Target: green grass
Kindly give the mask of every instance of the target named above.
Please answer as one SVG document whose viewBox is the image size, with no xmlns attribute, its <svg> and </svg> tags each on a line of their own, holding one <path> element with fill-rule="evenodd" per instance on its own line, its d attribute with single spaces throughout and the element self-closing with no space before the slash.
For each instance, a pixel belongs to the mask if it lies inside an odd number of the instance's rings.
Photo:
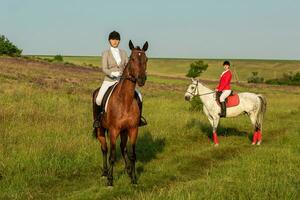
<svg viewBox="0 0 300 200">
<path fill-rule="evenodd" d="M 93 138 L 91 132 L 92 119 L 91 106 L 91 93 L 101 82 L 103 75 L 96 70 L 85 69 L 80 71 L 72 67 L 62 68 L 40 64 L 27 65 L 23 62 L 2 61 L 0 57 L 0 199 L 300 199 L 300 127 L 299 123 L 300 113 L 300 87 L 251 85 L 233 85 L 235 90 L 262 93 L 267 96 L 268 106 L 264 127 L 262 146 L 251 146 L 252 127 L 249 120 L 246 116 L 230 119 L 223 119 L 219 128 L 220 144 L 218 148 L 214 147 L 209 139 L 211 130 L 208 121 L 203 113 L 189 111 L 190 104 L 184 101 L 184 93 L 189 82 L 188 80 L 168 78 L 162 76 L 183 76 L 182 66 L 190 61 L 152 59 L 149 64 L 162 67 L 154 69 L 145 86 L 141 89 L 144 97 L 144 115 L 149 122 L 148 126 L 140 128 L 137 147 L 137 160 L 138 185 L 134 188 L 130 183 L 130 179 L 123 173 L 124 165 L 118 148 L 114 188 L 109 190 L 105 185 L 106 181 L 100 178 L 102 158 L 99 142 Z M 265 63 L 274 63 L 278 61 L 247 61 L 249 66 L 259 66 L 263 72 Z M 290 61 L 282 62 L 282 66 L 290 66 Z M 211 72 L 207 71 L 202 76 L 209 78 Z M 170 73 L 172 63 L 175 67 L 174 73 Z M 87 58 L 83 57 L 83 62 L 87 62 Z M 165 70 L 163 64 L 169 65 Z M 210 83 L 211 88 L 216 84 Z M 270 75 L 273 71 L 266 71 Z M 222 61 L 209 61 L 217 63 Z"/>
</svg>

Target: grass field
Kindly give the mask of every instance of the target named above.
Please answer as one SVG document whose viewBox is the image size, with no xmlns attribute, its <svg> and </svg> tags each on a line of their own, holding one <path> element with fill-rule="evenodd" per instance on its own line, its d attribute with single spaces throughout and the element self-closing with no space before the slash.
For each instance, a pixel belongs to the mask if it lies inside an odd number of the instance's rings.
<svg viewBox="0 0 300 200">
<path fill-rule="evenodd" d="M 219 131 L 220 147 L 214 147 L 209 139 L 211 130 L 208 121 L 202 112 L 190 112 L 190 104 L 184 101 L 184 94 L 189 80 L 182 79 L 191 60 L 183 59 L 149 59 L 149 77 L 145 86 L 141 89 L 144 97 L 144 115 L 149 122 L 148 126 L 140 128 L 137 147 L 137 159 L 138 185 L 134 187 L 130 184 L 130 180 L 123 171 L 124 165 L 118 148 L 114 187 L 110 190 L 105 186 L 106 180 L 100 177 L 102 158 L 99 142 L 93 138 L 91 132 L 92 121 L 91 104 L 91 94 L 104 78 L 100 70 L 94 68 L 74 67 L 30 61 L 21 59 L 0 58 L 0 199 L 300 199 L 300 127 L 299 123 L 300 113 L 300 87 L 238 84 L 233 84 L 234 90 L 261 93 L 267 97 L 268 105 L 264 126 L 262 146 L 251 146 L 252 129 L 249 119 L 245 116 L 232 119 L 222 119 Z M 240 80 L 245 80 L 252 71 L 259 71 L 265 77 L 273 78 L 275 72 L 279 74 L 288 71 L 300 71 L 300 61 L 274 61 L 238 60 L 233 62 L 238 71 Z M 207 60 L 210 68 L 202 75 L 204 79 L 218 79 L 222 60 Z M 97 57 L 65 57 L 65 61 L 77 63 L 91 63 L 95 65 L 99 62 Z M 207 82 L 212 87 L 216 86 L 214 82 Z"/>
</svg>

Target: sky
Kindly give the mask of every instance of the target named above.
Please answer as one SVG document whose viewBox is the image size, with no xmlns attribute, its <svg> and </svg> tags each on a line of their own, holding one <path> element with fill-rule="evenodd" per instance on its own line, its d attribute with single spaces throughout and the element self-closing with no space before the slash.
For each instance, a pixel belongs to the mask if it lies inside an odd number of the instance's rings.
<svg viewBox="0 0 300 200">
<path fill-rule="evenodd" d="M 121 32 L 121 47 L 129 53 L 128 42 L 130 38 L 135 45 L 142 46 L 145 41 L 149 42 L 148 57 L 190 58 L 205 58 L 260 59 L 283 59 L 300 60 L 300 0 L 229 0 L 225 1 L 217 0 L 150 0 L 146 1 L 140 0 L 27 0 L 0 0 L 0 33 L 5 36 L 23 50 L 23 54 L 43 55 L 47 54 L 78 55 L 98 55 L 110 46 L 107 39 L 109 33 L 114 30 Z"/>
</svg>

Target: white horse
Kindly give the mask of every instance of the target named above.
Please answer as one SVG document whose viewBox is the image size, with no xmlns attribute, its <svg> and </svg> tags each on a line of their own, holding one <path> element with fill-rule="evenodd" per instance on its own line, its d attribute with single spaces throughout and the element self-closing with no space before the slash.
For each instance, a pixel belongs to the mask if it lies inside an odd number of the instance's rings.
<svg viewBox="0 0 300 200">
<path fill-rule="evenodd" d="M 262 140 L 262 124 L 264 115 L 266 111 L 266 99 L 263 95 L 245 92 L 238 94 L 240 102 L 237 106 L 227 108 L 227 112 L 226 117 L 234 117 L 243 114 L 247 114 L 250 118 L 251 122 L 254 127 L 254 131 L 252 145 L 260 145 Z M 194 96 L 199 96 L 203 104 L 203 110 L 207 117 L 213 129 L 213 139 L 216 146 L 219 144 L 217 137 L 217 129 L 219 122 L 220 118 L 219 114 L 221 109 L 216 100 L 216 96 L 214 91 L 205 86 L 197 80 L 192 79 L 192 84 L 190 84 L 185 94 L 185 100 L 190 101 Z"/>
</svg>

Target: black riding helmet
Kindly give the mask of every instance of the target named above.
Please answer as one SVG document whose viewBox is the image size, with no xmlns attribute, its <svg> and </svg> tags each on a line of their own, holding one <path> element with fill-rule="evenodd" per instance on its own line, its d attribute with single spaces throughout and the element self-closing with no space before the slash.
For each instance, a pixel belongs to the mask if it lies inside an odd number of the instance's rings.
<svg viewBox="0 0 300 200">
<path fill-rule="evenodd" d="M 223 66 L 227 65 L 230 66 L 230 62 L 226 60 L 226 61 L 223 62 Z"/>
<path fill-rule="evenodd" d="M 112 40 L 110 39 L 115 40 L 120 40 L 120 34 L 118 32 L 114 31 L 110 33 L 108 39 L 108 40 Z"/>
</svg>

